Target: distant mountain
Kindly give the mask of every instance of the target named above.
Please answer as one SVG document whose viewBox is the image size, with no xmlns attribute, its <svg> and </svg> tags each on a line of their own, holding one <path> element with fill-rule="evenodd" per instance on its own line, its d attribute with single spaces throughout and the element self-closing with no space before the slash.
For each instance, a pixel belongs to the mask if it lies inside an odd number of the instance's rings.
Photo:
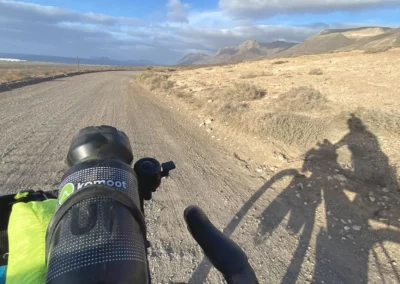
<svg viewBox="0 0 400 284">
<path fill-rule="evenodd" d="M 179 62 L 178 60 L 178 65 L 190 65 L 195 64 L 198 62 L 204 61 L 208 59 L 210 56 L 206 54 L 202 53 L 191 53 L 183 57 Z"/>
<path fill-rule="evenodd" d="M 0 53 L 0 58 L 10 58 L 31 61 L 50 62 L 55 63 L 59 63 L 76 64 L 77 61 L 76 57 L 70 57 L 48 56 L 44 55 L 22 54 L 4 53 Z M 138 66 L 155 65 L 151 61 L 145 60 L 128 60 L 124 61 L 114 60 L 107 57 L 96 57 L 94 58 L 79 58 L 80 64 L 97 65 L 125 66 Z"/>
<path fill-rule="evenodd" d="M 258 57 L 271 55 L 296 45 L 296 43 L 286 42 L 282 41 L 278 41 L 269 43 L 259 43 L 253 40 L 250 40 L 245 42 L 238 46 L 225 47 L 218 50 L 215 56 L 209 56 L 204 54 L 198 53 L 193 53 L 188 55 L 181 59 L 178 63 L 180 65 L 189 65 L 196 64 L 194 65 L 207 64 L 218 64 L 234 62 L 244 60 L 250 60 Z"/>
<path fill-rule="evenodd" d="M 329 29 L 307 39 L 302 43 L 275 54 L 274 57 L 290 56 L 325 53 L 337 51 L 362 49 L 387 47 L 400 46 L 400 29 L 395 29 L 383 27 L 361 27 L 363 28 L 343 29 Z"/>
</svg>

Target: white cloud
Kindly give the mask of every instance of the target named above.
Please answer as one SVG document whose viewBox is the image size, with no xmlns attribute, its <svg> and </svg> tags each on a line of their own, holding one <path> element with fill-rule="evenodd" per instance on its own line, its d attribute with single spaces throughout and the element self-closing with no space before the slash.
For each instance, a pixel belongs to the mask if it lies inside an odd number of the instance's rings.
<svg viewBox="0 0 400 284">
<path fill-rule="evenodd" d="M 238 17 L 245 18 L 259 18 L 271 16 L 278 14 L 291 13 L 318 12 L 325 12 L 342 11 L 356 9 L 362 9 L 393 4 L 400 4 L 400 0 L 316 0 L 239 0 L 220 0 L 219 3 L 220 8 L 225 11 Z"/>
<path fill-rule="evenodd" d="M 187 23 L 188 21 L 187 17 L 189 9 L 189 5 L 183 3 L 179 0 L 168 0 L 167 6 L 168 10 L 168 20 L 172 21 L 173 22 L 183 22 Z"/>
<path fill-rule="evenodd" d="M 246 40 L 254 39 L 260 42 L 269 42 L 278 40 L 295 41 L 300 41 L 329 27 L 333 28 L 342 27 L 338 24 L 331 26 L 321 23 L 303 26 L 267 25 L 258 25 L 248 21 L 238 20 L 221 11 L 189 11 L 188 5 L 176 0 L 170 0 L 167 6 L 170 18 L 167 22 L 148 24 L 134 18 L 116 17 L 88 12 L 84 13 L 61 8 L 27 3 L 0 0 L 0 52 L 27 53 L 66 56 L 74 56 L 78 55 L 82 57 L 107 56 L 117 59 L 148 59 L 157 63 L 170 64 L 175 63 L 188 52 L 197 51 L 213 54 L 218 49 L 226 46 L 237 45 Z"/>
</svg>

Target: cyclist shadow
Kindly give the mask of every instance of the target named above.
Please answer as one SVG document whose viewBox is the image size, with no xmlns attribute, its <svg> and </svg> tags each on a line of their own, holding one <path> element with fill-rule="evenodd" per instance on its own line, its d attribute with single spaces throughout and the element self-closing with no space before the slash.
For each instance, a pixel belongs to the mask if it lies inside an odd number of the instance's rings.
<svg viewBox="0 0 400 284">
<path fill-rule="evenodd" d="M 386 249 L 383 245 L 384 241 L 400 243 L 400 210 L 396 205 L 399 201 L 399 186 L 394 169 L 390 166 L 388 157 L 384 154 L 375 135 L 369 131 L 360 119 L 353 115 L 348 121 L 349 131 L 338 143 L 333 144 L 327 140 L 305 154 L 302 175 L 295 170 L 284 170 L 273 177 L 248 200 L 225 228 L 224 233 L 230 236 L 257 200 L 276 182 L 286 176 L 293 176 L 292 181 L 266 209 L 261 213 L 259 226 L 254 241 L 256 245 L 261 245 L 284 221 L 288 215 L 287 227 L 290 232 L 298 237 L 298 244 L 281 283 L 297 283 L 302 266 L 310 246 L 312 236 L 316 234 L 315 261 L 313 283 L 367 283 L 369 256 L 371 250 L 375 258 L 377 270 L 381 278 L 392 277 L 389 281 L 400 282 L 400 276 Z M 210 268 L 208 261 L 204 259 L 193 274 L 190 283 L 200 283 L 205 281 Z M 389 267 L 383 268 L 383 263 L 379 262 L 376 249 L 379 244 L 384 256 L 389 263 Z M 370 224 L 375 221 L 390 226 L 395 229 L 376 229 Z M 339 155 L 346 147 L 349 154 L 346 162 L 339 164 Z M 320 216 L 316 224 L 316 215 Z"/>
<path fill-rule="evenodd" d="M 289 266 L 283 278 L 282 283 L 295 283 L 298 279 L 315 228 L 319 228 L 315 251 L 316 256 L 313 281 L 317 283 L 368 283 L 368 271 L 369 255 L 371 251 L 376 259 L 379 278 L 391 277 L 391 281 L 400 282 L 400 276 L 394 264 L 390 264 L 390 269 L 383 267 L 383 263 L 377 259 L 377 252 L 373 249 L 377 244 L 381 244 L 381 249 L 388 263 L 392 262 L 388 253 L 383 245 L 384 241 L 400 243 L 400 230 L 374 229 L 370 223 L 374 221 L 400 228 L 398 219 L 400 212 L 396 205 L 399 199 L 398 191 L 399 187 L 394 169 L 390 166 L 388 157 L 384 154 L 375 135 L 369 131 L 360 119 L 353 115 L 348 121 L 349 131 L 338 144 L 333 144 L 326 140 L 316 148 L 310 150 L 305 156 L 302 172 L 308 175 L 303 178 L 294 177 L 291 183 L 264 211 L 261 215 L 264 222 L 259 225 L 258 234 L 255 239 L 255 243 L 259 244 L 269 237 L 273 232 L 283 221 L 285 217 L 289 215 L 287 226 L 292 233 L 299 236 L 299 241 Z M 338 163 L 339 154 L 346 146 L 350 156 L 343 166 Z M 320 216 L 316 225 L 316 215 Z M 387 275 L 383 275 L 382 270 L 386 271 Z"/>
</svg>

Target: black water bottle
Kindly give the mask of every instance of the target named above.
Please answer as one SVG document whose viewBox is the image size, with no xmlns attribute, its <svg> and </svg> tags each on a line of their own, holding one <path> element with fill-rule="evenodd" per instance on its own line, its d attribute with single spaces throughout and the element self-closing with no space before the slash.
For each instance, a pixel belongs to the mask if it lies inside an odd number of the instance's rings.
<svg viewBox="0 0 400 284">
<path fill-rule="evenodd" d="M 128 137 L 122 132 L 113 127 L 105 126 L 84 128 L 72 142 L 67 158 L 70 168 L 64 175 L 60 186 L 57 209 L 48 229 L 46 239 L 46 258 L 48 270 L 45 283 L 86 283 L 149 283 L 146 253 L 146 231 L 136 174 L 132 167 L 133 157 Z"/>
</svg>

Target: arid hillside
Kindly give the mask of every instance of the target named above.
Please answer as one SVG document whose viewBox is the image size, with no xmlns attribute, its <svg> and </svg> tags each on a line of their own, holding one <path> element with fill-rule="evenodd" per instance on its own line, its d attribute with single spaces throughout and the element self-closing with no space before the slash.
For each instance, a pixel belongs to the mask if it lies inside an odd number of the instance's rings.
<svg viewBox="0 0 400 284">
<path fill-rule="evenodd" d="M 286 156 L 295 158 L 314 145 L 327 139 L 333 143 L 340 140 L 348 131 L 351 126 L 359 120 L 377 137 L 381 146 L 390 157 L 392 165 L 397 165 L 400 161 L 399 149 L 400 125 L 400 83 L 399 79 L 400 49 L 393 49 L 385 52 L 375 53 L 356 51 L 328 54 L 304 56 L 293 58 L 258 61 L 188 70 L 172 69 L 160 69 L 142 74 L 140 79 L 153 90 L 157 90 L 176 98 L 187 107 L 189 111 L 212 121 L 202 126 L 215 136 L 218 128 L 256 137 L 261 144 L 275 145 Z M 270 154 L 269 150 L 258 156 L 259 160 L 269 159 L 266 155 Z M 191 115 L 192 118 L 198 119 L 198 115 Z"/>
<path fill-rule="evenodd" d="M 219 64 L 230 63 L 237 62 L 243 60 L 248 60 L 253 59 L 264 56 L 268 56 L 276 54 L 286 49 L 296 45 L 296 43 L 281 41 L 272 42 L 268 43 L 259 43 L 254 40 L 249 40 L 244 42 L 238 46 L 234 46 L 226 47 L 219 49 L 215 55 L 211 56 L 201 53 L 192 53 L 187 55 L 178 62 L 178 65 L 196 65 Z"/>
<path fill-rule="evenodd" d="M 279 41 L 268 43 L 259 43 L 253 40 L 248 40 L 238 46 L 226 47 L 220 48 L 214 56 L 201 53 L 192 53 L 187 55 L 178 62 L 178 65 L 204 65 L 233 63 L 245 60 L 249 60 L 265 58 L 275 58 L 330 53 L 343 51 L 362 50 L 371 53 L 384 51 L 394 47 L 400 47 L 400 28 L 374 27 L 359 27 L 361 28 L 339 29 L 328 29 L 308 38 L 302 42 L 298 43 Z"/>
<path fill-rule="evenodd" d="M 292 265 L 282 277 L 282 282 L 320 283 L 398 283 L 400 274 L 398 267 L 400 243 L 400 80 L 400 48 L 394 48 L 383 52 L 355 51 L 247 62 L 236 64 L 189 69 L 156 69 L 140 75 L 138 79 L 168 105 L 180 112 L 196 127 L 204 130 L 204 134 L 224 147 L 237 161 L 238 165 L 229 166 L 225 170 L 230 173 L 232 167 L 243 167 L 252 176 L 264 180 L 265 184 L 241 210 L 247 213 L 251 206 L 265 208 L 258 220 L 258 225 L 251 222 L 251 228 L 258 228 L 254 231 L 247 229 L 246 235 L 253 234 L 256 246 L 265 259 L 265 252 L 275 248 L 280 252 L 286 241 L 292 238 L 298 244 L 292 255 L 282 256 L 268 262 L 286 263 L 289 259 Z M 270 197 L 269 201 L 257 202 L 263 196 Z M 274 244 L 274 236 L 280 240 Z"/>
<path fill-rule="evenodd" d="M 387 50 L 393 47 L 400 47 L 400 28 L 395 29 L 383 27 L 360 27 L 362 28 L 344 29 L 329 29 L 307 39 L 303 42 L 279 53 L 275 54 L 276 57 L 305 55 L 310 54 L 321 54 L 331 52 L 357 50 L 363 50 L 369 52 L 377 52 Z"/>
</svg>

